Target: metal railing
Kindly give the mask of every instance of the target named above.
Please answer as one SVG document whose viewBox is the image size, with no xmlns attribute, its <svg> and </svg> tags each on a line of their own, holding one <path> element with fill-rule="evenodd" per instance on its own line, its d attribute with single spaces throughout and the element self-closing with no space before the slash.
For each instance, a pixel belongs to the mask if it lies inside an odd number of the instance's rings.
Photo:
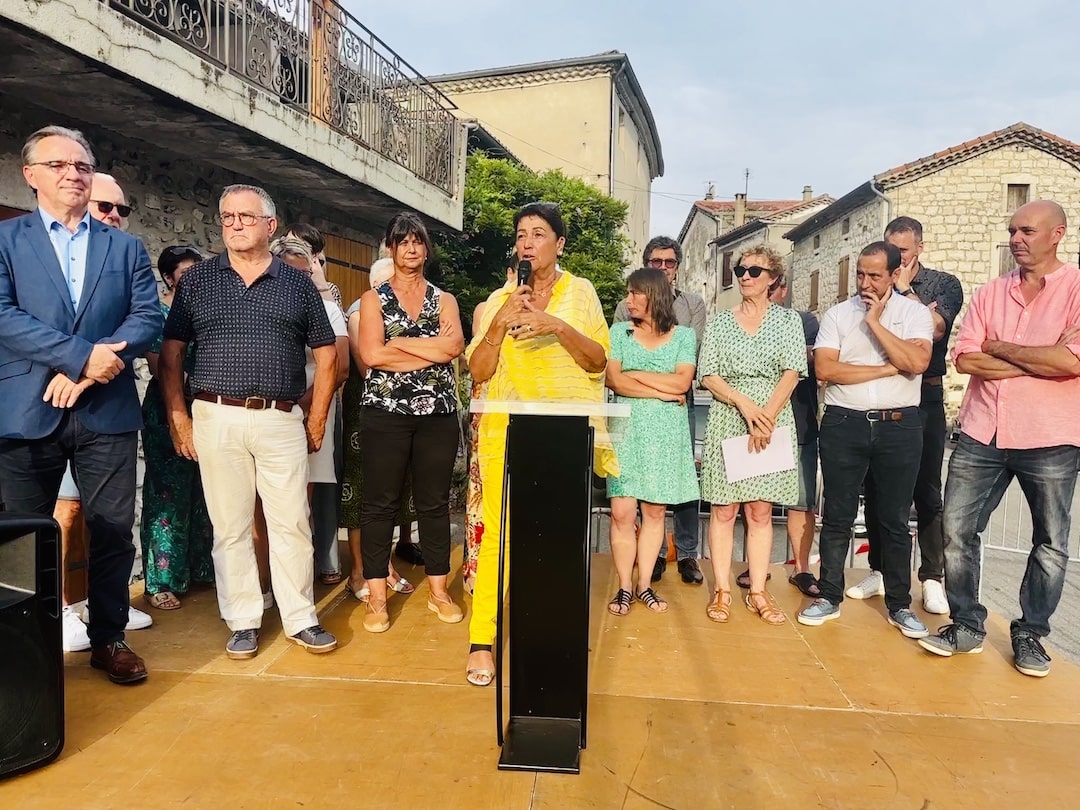
<svg viewBox="0 0 1080 810">
<path fill-rule="evenodd" d="M 985 548 L 1027 555 L 1031 551 L 1033 530 L 1030 509 L 1018 483 L 1014 480 L 1007 489 L 998 507 L 991 516 L 987 528 L 983 534 L 983 543 Z M 1078 488 L 1071 510 L 1074 517 L 1069 540 L 1068 557 L 1071 562 L 1080 562 L 1080 488 Z"/>
<path fill-rule="evenodd" d="M 405 167 L 418 177 L 452 195 L 456 189 L 457 153 L 460 125 L 451 111 L 455 106 L 409 64 L 333 0 L 99 0 L 220 67 L 277 96 L 283 104 L 304 112 L 354 141 Z"/>
</svg>

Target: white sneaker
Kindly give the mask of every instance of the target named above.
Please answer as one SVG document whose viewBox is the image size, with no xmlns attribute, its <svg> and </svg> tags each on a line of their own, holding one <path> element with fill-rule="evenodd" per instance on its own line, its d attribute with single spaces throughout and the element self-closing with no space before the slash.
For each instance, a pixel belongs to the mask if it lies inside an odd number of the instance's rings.
<svg viewBox="0 0 1080 810">
<path fill-rule="evenodd" d="M 65 652 L 75 652 L 89 650 L 91 646 L 86 626 L 71 606 L 64 606 L 62 613 L 62 630 L 63 640 L 62 647 Z"/>
<path fill-rule="evenodd" d="M 149 614 L 129 605 L 128 620 L 125 630 L 129 631 L 145 629 L 153 625 L 153 619 Z"/>
<path fill-rule="evenodd" d="M 845 595 L 850 598 L 861 600 L 870 598 L 876 596 L 885 596 L 885 591 L 882 573 L 875 571 L 871 571 L 870 575 L 866 577 L 863 581 L 849 588 L 845 591 Z"/>
<path fill-rule="evenodd" d="M 275 602 L 272 590 L 262 594 L 263 606 L 264 611 L 274 608 Z"/>
<path fill-rule="evenodd" d="M 942 583 L 936 580 L 929 579 L 922 582 L 923 605 L 924 609 L 927 613 L 942 615 L 948 615 L 950 612 L 950 608 Z"/>
<path fill-rule="evenodd" d="M 149 628 L 153 623 L 152 617 L 148 614 L 129 605 L 128 620 L 125 627 L 125 631 L 139 630 Z M 85 623 L 89 623 L 90 619 L 90 612 L 87 604 L 82 611 L 82 619 Z"/>
</svg>

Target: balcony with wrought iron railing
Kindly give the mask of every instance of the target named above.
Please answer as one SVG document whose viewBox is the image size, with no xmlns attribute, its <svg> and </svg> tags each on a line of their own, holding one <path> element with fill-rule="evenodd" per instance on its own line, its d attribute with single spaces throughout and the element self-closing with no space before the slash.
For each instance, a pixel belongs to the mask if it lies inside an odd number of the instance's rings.
<svg viewBox="0 0 1080 810">
<path fill-rule="evenodd" d="M 305 113 L 348 138 L 402 166 L 421 179 L 452 196 L 455 192 L 460 125 L 453 113 L 454 105 L 383 41 L 333 0 L 100 0 L 107 5 L 194 52 L 215 65 L 277 96 L 281 103 Z"/>
</svg>

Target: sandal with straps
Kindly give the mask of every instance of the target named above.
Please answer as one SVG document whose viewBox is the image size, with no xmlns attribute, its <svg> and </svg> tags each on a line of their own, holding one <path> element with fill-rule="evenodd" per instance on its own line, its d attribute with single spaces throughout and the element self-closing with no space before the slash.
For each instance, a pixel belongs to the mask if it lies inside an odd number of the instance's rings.
<svg viewBox="0 0 1080 810">
<path fill-rule="evenodd" d="M 668 609 L 668 603 L 659 597 L 650 586 L 637 594 L 637 600 L 643 602 L 648 608 L 654 612 L 666 612 Z"/>
<path fill-rule="evenodd" d="M 726 623 L 730 618 L 730 609 L 732 602 L 732 595 L 730 590 L 716 590 L 714 593 L 714 598 L 707 608 L 707 615 L 710 620 L 720 623 Z"/>
<path fill-rule="evenodd" d="M 772 625 L 779 625 L 786 622 L 786 617 L 781 610 L 777 607 L 770 594 L 766 591 L 756 592 L 750 591 L 745 598 L 745 603 L 748 610 L 756 614 L 766 623 Z M 759 606 L 755 600 L 758 596 L 766 604 Z"/>
<path fill-rule="evenodd" d="M 626 615 L 630 610 L 634 597 L 630 591 L 620 588 L 613 599 L 609 602 L 607 607 L 609 612 L 614 615 Z"/>
</svg>

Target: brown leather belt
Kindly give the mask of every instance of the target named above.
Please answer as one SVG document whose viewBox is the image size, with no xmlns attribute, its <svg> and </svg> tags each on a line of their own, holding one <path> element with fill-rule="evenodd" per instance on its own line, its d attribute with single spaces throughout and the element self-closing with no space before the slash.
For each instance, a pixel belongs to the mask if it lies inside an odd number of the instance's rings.
<svg viewBox="0 0 1080 810">
<path fill-rule="evenodd" d="M 930 386 L 941 387 L 943 383 L 943 378 L 939 376 L 937 377 L 923 377 L 922 381 L 922 385 Z"/>
<path fill-rule="evenodd" d="M 272 408 L 286 413 L 291 412 L 296 403 L 294 401 L 270 399 L 263 397 L 248 397 L 244 399 L 238 399 L 221 396 L 206 392 L 199 392 L 194 395 L 193 399 L 230 406 L 239 407 L 251 410 L 263 410 Z"/>
</svg>

